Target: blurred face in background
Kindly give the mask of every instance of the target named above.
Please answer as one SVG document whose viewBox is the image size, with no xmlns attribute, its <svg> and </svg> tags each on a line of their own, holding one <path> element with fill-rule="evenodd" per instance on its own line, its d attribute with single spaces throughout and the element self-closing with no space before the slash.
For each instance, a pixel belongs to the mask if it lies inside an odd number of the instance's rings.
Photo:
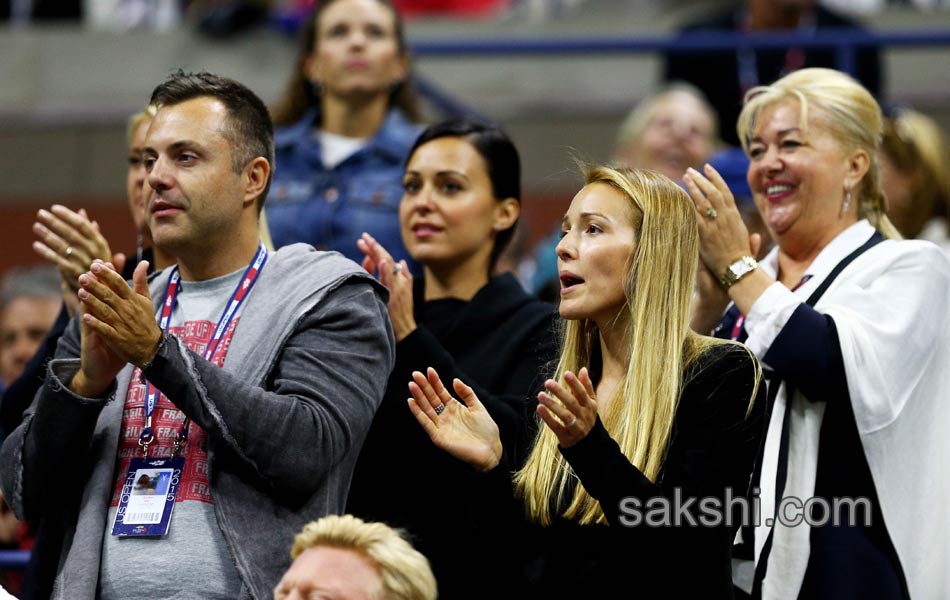
<svg viewBox="0 0 950 600">
<path fill-rule="evenodd" d="M 913 193 L 917 186 L 917 179 L 915 171 L 900 169 L 884 151 L 878 153 L 881 184 L 886 200 L 886 213 L 902 235 L 913 237 L 918 232 L 911 232 L 919 219 L 918 210 L 927 217 L 931 216 L 927 208 L 915 205 Z"/>
<path fill-rule="evenodd" d="M 133 132 L 128 154 L 127 189 L 127 197 L 134 225 L 137 231 L 141 232 L 147 228 L 145 207 L 147 194 L 150 190 L 146 185 L 146 174 L 143 155 L 143 150 L 145 143 L 146 133 L 151 122 L 151 118 L 143 118 L 136 126 Z"/>
<path fill-rule="evenodd" d="M 8 384 L 19 377 L 26 365 L 36 352 L 57 319 L 62 303 L 61 298 L 55 297 L 42 298 L 22 296 L 12 299 L 0 312 L 0 379 Z"/>
<path fill-rule="evenodd" d="M 340 98 L 388 95 L 394 84 L 406 78 L 408 70 L 408 62 L 397 37 L 396 15 L 390 7 L 373 0 L 337 0 L 326 6 L 318 16 L 315 47 L 307 65 L 310 80 L 320 86 L 322 94 Z"/>
<path fill-rule="evenodd" d="M 617 148 L 617 157 L 631 167 L 658 171 L 674 181 L 679 181 L 688 167 L 699 168 L 709 159 L 713 151 L 715 124 L 714 117 L 696 97 L 686 92 L 675 90 L 662 95 L 652 107 L 641 132 Z"/>
</svg>

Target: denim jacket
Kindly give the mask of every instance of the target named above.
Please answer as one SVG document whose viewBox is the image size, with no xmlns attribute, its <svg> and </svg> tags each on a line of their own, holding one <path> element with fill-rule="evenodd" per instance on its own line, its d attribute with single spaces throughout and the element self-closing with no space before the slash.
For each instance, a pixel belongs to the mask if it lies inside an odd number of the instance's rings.
<svg viewBox="0 0 950 600">
<path fill-rule="evenodd" d="M 406 259 L 415 273 L 420 272 L 417 265 L 409 258 L 401 237 L 398 210 L 402 195 L 402 177 L 407 154 L 422 128 L 411 123 L 397 110 L 391 110 L 382 125 L 368 145 L 329 170 L 323 165 L 320 143 L 312 131 L 318 115 L 314 108 L 295 124 L 278 129 L 275 134 L 275 166 L 272 188 L 267 201 L 267 218 L 275 248 L 297 242 L 308 243 L 322 250 L 335 250 L 360 264 L 363 258 L 355 243 L 364 230 L 374 236 L 397 260 Z"/>
</svg>

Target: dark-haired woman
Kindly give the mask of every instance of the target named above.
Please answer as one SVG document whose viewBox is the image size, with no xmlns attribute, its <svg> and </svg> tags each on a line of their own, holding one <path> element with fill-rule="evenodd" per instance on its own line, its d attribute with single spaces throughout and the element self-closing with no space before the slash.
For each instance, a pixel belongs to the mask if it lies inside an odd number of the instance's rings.
<svg viewBox="0 0 950 600">
<path fill-rule="evenodd" d="M 408 152 L 422 128 L 414 124 L 419 112 L 410 82 L 410 68 L 400 17 L 388 0 L 323 0 L 303 32 L 295 71 L 283 98 L 275 108 L 275 170 L 266 213 L 275 247 L 297 242 L 309 243 L 320 249 L 335 250 L 358 262 L 363 258 L 353 242 L 362 232 L 369 232 L 398 259 L 408 258 L 400 237 L 397 213 L 402 191 L 402 170 Z"/>
<path fill-rule="evenodd" d="M 490 276 L 496 259 L 510 239 L 520 212 L 520 161 L 513 143 L 497 128 L 464 121 L 450 121 L 427 128 L 410 152 L 403 181 L 405 191 L 400 207 L 401 233 L 411 256 L 424 266 L 424 276 L 414 280 L 404 261 L 397 261 L 371 236 L 363 236 L 358 244 L 365 257 L 362 264 L 390 289 L 389 310 L 397 343 L 396 363 L 385 396 L 366 441 L 354 477 L 348 511 L 367 519 L 378 520 L 409 530 L 417 548 L 431 560 L 442 598 L 481 597 L 494 585 L 488 575 L 472 582 L 470 561 L 489 560 L 488 549 L 499 542 L 480 537 L 472 518 L 470 469 L 433 446 L 405 406 L 411 372 L 433 365 L 441 372 L 471 382 L 501 430 L 501 439 L 510 453 L 525 447 L 530 392 L 540 384 L 543 366 L 556 355 L 553 307 L 526 294 L 511 274 Z"/>
</svg>

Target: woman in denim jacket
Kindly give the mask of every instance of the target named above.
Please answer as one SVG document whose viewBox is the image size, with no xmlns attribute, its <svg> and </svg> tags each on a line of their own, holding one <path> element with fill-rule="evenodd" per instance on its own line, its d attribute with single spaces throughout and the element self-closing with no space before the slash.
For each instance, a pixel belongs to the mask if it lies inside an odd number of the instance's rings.
<svg viewBox="0 0 950 600">
<path fill-rule="evenodd" d="M 284 96 L 274 111 L 275 133 L 275 169 L 266 212 L 275 247 L 303 241 L 323 250 L 334 250 L 358 262 L 363 258 L 353 241 L 363 232 L 371 233 L 399 259 L 409 259 L 399 234 L 398 208 L 402 193 L 402 170 L 407 155 L 421 128 L 413 123 L 418 117 L 416 97 L 410 83 L 410 67 L 400 18 L 388 0 L 332 0 L 320 2 L 304 30 L 295 71 Z M 418 272 L 415 263 L 410 261 L 411 270 Z"/>
</svg>

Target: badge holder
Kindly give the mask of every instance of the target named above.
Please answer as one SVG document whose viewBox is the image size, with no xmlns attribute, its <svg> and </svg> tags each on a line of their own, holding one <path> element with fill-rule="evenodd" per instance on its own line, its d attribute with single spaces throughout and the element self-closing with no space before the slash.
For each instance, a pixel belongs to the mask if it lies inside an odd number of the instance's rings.
<svg viewBox="0 0 950 600">
<path fill-rule="evenodd" d="M 143 449 L 143 458 L 132 458 L 124 482 L 111 534 L 120 537 L 158 537 L 167 535 L 185 460 L 183 456 L 178 456 L 181 442 L 177 439 L 173 458 L 148 458 L 148 446 L 154 440 L 150 427 L 146 427 L 138 443 Z M 183 434 L 187 429 L 187 424 L 183 429 Z"/>
</svg>

